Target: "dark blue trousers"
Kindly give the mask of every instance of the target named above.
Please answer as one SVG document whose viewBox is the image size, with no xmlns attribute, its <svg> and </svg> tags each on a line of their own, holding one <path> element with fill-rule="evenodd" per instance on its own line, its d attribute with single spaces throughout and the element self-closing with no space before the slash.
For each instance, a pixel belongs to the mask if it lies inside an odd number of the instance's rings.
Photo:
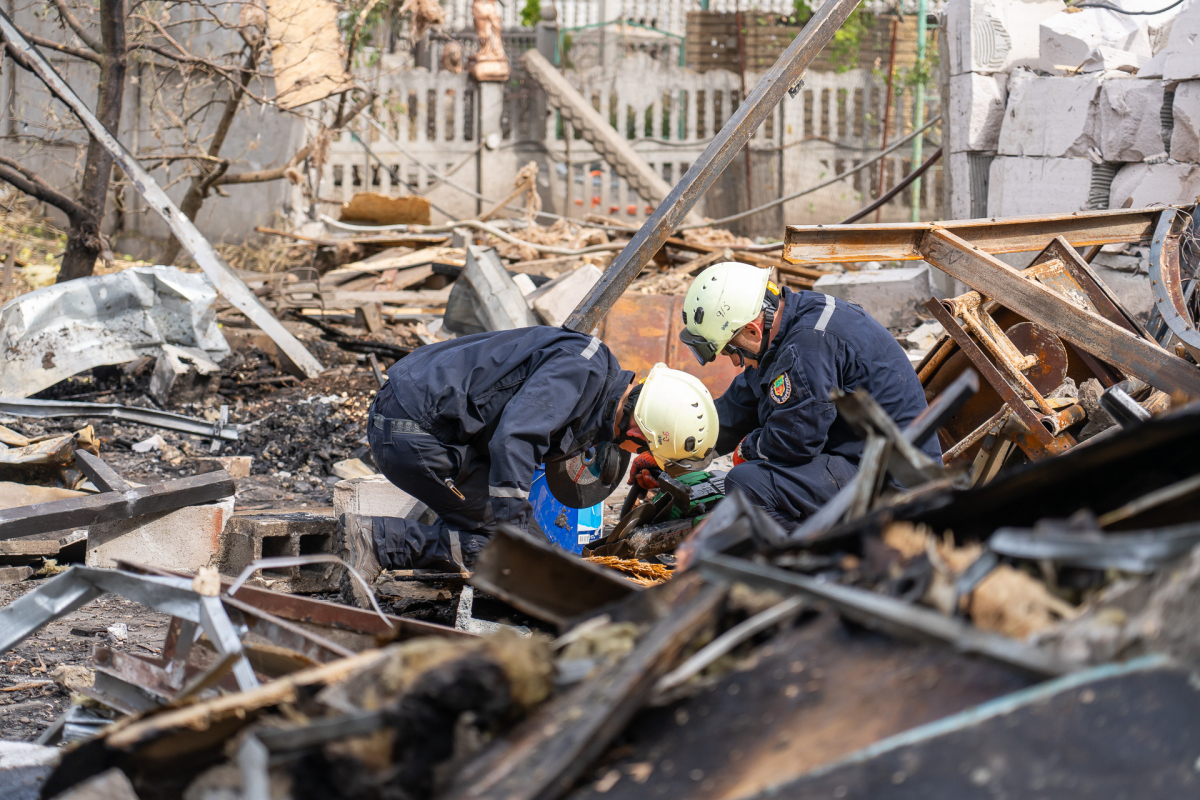
<svg viewBox="0 0 1200 800">
<path fill-rule="evenodd" d="M 852 482 L 857 472 L 857 465 L 841 456 L 822 453 L 803 465 L 782 465 L 763 460 L 753 460 L 737 465 L 728 473 L 725 483 L 727 492 L 734 487 L 739 488 L 751 502 L 762 508 L 786 530 L 790 531 L 827 502 L 842 488 Z"/>
<path fill-rule="evenodd" d="M 444 444 L 431 434 L 410 425 L 390 425 L 386 432 L 376 421 L 376 415 L 397 420 L 408 417 L 386 390 L 372 403 L 368 426 L 368 441 L 375 464 L 389 481 L 427 506 L 436 516 L 429 514 L 413 519 L 394 517 L 376 517 L 371 520 L 377 556 L 384 569 L 445 568 L 457 562 L 469 568 L 487 542 L 488 532 L 494 523 L 488 488 L 489 462 L 470 446 Z"/>
</svg>

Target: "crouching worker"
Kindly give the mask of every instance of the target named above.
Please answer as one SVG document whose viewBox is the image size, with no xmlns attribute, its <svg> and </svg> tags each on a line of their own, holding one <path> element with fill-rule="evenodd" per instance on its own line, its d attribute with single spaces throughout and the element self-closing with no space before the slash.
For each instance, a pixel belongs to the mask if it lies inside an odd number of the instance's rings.
<svg viewBox="0 0 1200 800">
<path fill-rule="evenodd" d="M 905 352 L 887 330 L 858 306 L 818 292 L 781 290 L 769 281 L 769 271 L 734 261 L 711 266 L 696 277 L 685 298 L 681 339 L 704 364 L 724 354 L 743 370 L 716 403 L 721 429 L 716 452 L 734 454 L 734 467 L 725 480 L 726 489 L 737 488 L 789 530 L 820 508 L 855 477 L 864 444 L 850 424 L 840 417 L 830 397 L 831 391 L 865 389 L 903 430 L 927 405 L 924 392 Z M 937 464 L 942 460 L 939 446 L 934 436 L 922 448 Z"/>
<path fill-rule="evenodd" d="M 477 334 L 420 348 L 388 369 L 388 381 L 375 398 L 369 411 L 368 438 L 374 462 L 387 479 L 420 502 L 389 517 L 344 516 L 340 523 L 353 566 L 372 576 L 381 569 L 427 568 L 456 570 L 471 566 L 498 522 L 536 531 L 529 495 L 536 468 L 547 461 L 614 444 L 631 452 L 652 452 L 665 461 L 711 457 L 719 429 L 709 392 L 692 376 L 657 365 L 645 382 L 638 385 L 599 338 L 552 326 Z"/>
</svg>

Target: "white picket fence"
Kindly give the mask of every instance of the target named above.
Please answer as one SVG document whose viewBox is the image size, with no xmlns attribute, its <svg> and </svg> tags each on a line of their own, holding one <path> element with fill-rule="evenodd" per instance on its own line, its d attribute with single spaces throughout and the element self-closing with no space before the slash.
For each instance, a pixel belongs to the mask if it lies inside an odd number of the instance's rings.
<svg viewBox="0 0 1200 800">
<path fill-rule="evenodd" d="M 374 114 L 408 152 L 403 152 L 362 122 L 354 132 L 380 158 L 377 162 L 348 131 L 331 145 L 318 192 L 327 214 L 360 190 L 397 195 L 410 192 L 404 181 L 426 194 L 447 217 L 469 217 L 490 205 L 438 180 L 427 167 L 450 175 L 452 181 L 496 201 L 509 193 L 518 171 L 531 160 L 538 163 L 545 211 L 579 219 L 591 212 L 639 223 L 653 210 L 651 202 L 637 196 L 585 140 L 571 137 L 552 110 L 540 121 L 539 90 L 527 81 L 519 91 L 496 84 L 477 85 L 466 76 L 418 69 L 383 78 Z M 741 78 L 732 73 L 716 71 L 699 74 L 634 52 L 616 64 L 567 75 L 577 88 L 669 185 L 679 180 L 742 100 Z M 750 140 L 757 159 L 771 159 L 775 198 L 848 172 L 878 152 L 884 88 L 867 69 L 843 73 L 809 73 L 798 96 L 785 99 Z M 785 204 L 781 220 L 786 223 L 833 222 L 867 204 L 877 185 L 877 171 L 864 169 L 821 190 Z M 940 194 L 940 167 L 935 167 L 925 177 L 921 216 L 933 219 Z M 885 159 L 885 190 L 911 169 L 910 148 L 905 147 Z M 911 101 L 903 96 L 893 112 L 891 142 L 911 129 Z M 884 207 L 882 218 L 888 222 L 908 219 L 907 192 Z M 497 134 L 498 148 L 481 146 L 489 134 Z M 758 76 L 746 74 L 746 90 L 751 91 Z M 760 189 L 755 190 L 755 202 L 764 202 Z"/>
</svg>

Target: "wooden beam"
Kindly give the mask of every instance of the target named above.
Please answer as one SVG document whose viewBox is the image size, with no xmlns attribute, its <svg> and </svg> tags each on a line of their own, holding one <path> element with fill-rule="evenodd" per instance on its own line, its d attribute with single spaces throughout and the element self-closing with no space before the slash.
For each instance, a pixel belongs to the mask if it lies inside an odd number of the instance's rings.
<svg viewBox="0 0 1200 800">
<path fill-rule="evenodd" d="M 75 453 L 76 466 L 84 473 L 101 492 L 127 492 L 132 487 L 113 470 L 108 464 L 98 457 L 85 450 L 79 449 Z"/>
<path fill-rule="evenodd" d="M 193 505 L 213 502 L 234 495 L 235 482 L 224 469 L 212 472 L 131 489 L 123 492 L 112 491 L 99 494 L 0 510 L 0 540 L 73 528 L 85 528 L 94 523 L 119 520 L 141 515 L 169 511 Z"/>
<path fill-rule="evenodd" d="M 1166 392 L 1181 391 L 1193 397 L 1200 397 L 1200 369 L 1101 317 L 1079 308 L 1038 283 L 1026 279 L 1016 270 L 946 229 L 935 227 L 922 237 L 920 250 L 925 260 L 1025 318 L 1049 329 L 1079 348 Z"/>
</svg>

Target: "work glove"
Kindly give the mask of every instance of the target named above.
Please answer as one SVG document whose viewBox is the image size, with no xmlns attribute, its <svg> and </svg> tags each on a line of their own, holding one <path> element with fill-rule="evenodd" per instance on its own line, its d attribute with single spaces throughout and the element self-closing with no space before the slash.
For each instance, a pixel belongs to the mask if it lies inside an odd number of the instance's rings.
<svg viewBox="0 0 1200 800">
<path fill-rule="evenodd" d="M 651 454 L 645 453 L 636 457 L 631 463 L 628 485 L 636 485 L 647 491 L 658 490 L 658 483 L 654 476 L 660 471 L 657 463 Z"/>
<path fill-rule="evenodd" d="M 749 436 L 742 439 L 735 449 L 732 455 L 732 462 L 734 466 L 753 460 L 758 456 L 754 455 L 752 444 L 748 442 Z"/>
</svg>

